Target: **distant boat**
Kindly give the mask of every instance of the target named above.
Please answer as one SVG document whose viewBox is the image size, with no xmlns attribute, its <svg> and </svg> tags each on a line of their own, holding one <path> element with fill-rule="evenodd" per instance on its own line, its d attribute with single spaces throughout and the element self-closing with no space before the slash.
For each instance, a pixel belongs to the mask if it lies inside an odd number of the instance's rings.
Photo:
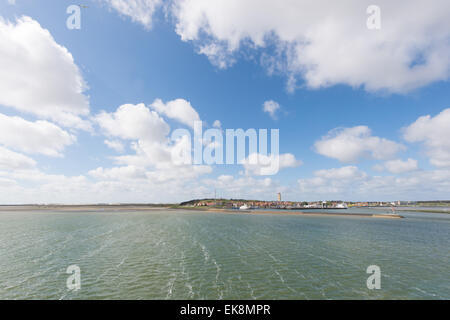
<svg viewBox="0 0 450 320">
<path fill-rule="evenodd" d="M 346 203 L 340 203 L 336 205 L 336 209 L 348 209 L 348 207 Z"/>
<path fill-rule="evenodd" d="M 243 206 L 239 207 L 239 210 L 247 210 L 251 208 L 245 204 Z"/>
</svg>

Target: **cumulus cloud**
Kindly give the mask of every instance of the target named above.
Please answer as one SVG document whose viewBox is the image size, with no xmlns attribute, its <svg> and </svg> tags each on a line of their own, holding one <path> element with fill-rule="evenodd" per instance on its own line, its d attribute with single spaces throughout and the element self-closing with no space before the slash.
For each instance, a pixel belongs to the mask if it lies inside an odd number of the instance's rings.
<svg viewBox="0 0 450 320">
<path fill-rule="evenodd" d="M 135 105 L 131 104 L 127 104 L 120 106 L 114 113 L 102 112 L 95 117 L 96 122 L 108 136 L 117 137 L 124 139 L 129 139 L 136 140 L 141 139 L 146 141 L 159 142 L 165 141 L 166 137 L 170 130 L 169 125 L 160 117 L 158 113 L 149 109 L 143 104 L 143 103 Z"/>
<path fill-rule="evenodd" d="M 34 160 L 0 146 L 0 202 L 7 203 L 21 202 L 32 203 L 62 202 L 67 203 L 130 202 L 148 202 L 179 201 L 196 194 L 200 195 L 205 193 L 205 187 L 198 182 L 199 177 L 212 172 L 212 167 L 202 165 L 194 166 L 186 164 L 177 164 L 172 161 L 171 152 L 181 144 L 186 143 L 186 139 L 171 141 L 168 136 L 170 132 L 170 127 L 156 111 L 150 109 L 143 104 L 134 105 L 128 104 L 119 107 L 113 112 L 102 112 L 92 119 L 107 137 L 104 143 L 121 151 L 128 142 L 133 153 L 112 157 L 115 164 L 111 167 L 100 166 L 87 172 L 85 176 L 71 176 L 47 174 L 37 169 Z M 26 124 L 33 127 L 43 122 L 39 122 Z M 3 189 L 8 187 L 9 189 L 6 194 Z M 165 192 L 161 193 L 163 187 Z"/>
<path fill-rule="evenodd" d="M 28 169 L 32 168 L 36 166 L 36 162 L 32 159 L 24 155 L 12 151 L 0 146 L 0 170 L 13 170 Z"/>
<path fill-rule="evenodd" d="M 156 170 L 147 172 L 148 179 L 157 183 L 165 183 L 168 181 L 180 180 L 181 181 L 189 181 L 191 182 L 196 179 L 203 175 L 211 173 L 213 171 L 211 167 L 206 165 L 184 165 L 182 166 L 172 166 L 166 170 Z"/>
<path fill-rule="evenodd" d="M 95 170 L 91 170 L 87 175 L 69 176 L 58 174 L 47 174 L 34 167 L 32 163 L 12 167 L 11 155 L 6 157 L 1 147 L 0 150 L 0 203 L 70 203 L 74 204 L 83 203 L 119 203 L 136 202 L 146 203 L 151 202 L 155 203 L 181 201 L 194 196 L 200 197 L 210 190 L 199 183 L 197 178 L 211 169 L 200 166 L 195 169 L 185 167 L 178 170 L 156 171 L 149 171 L 129 166 L 108 168 L 101 167 Z M 190 179 L 184 179 L 183 174 L 190 175 Z M 175 177 L 169 177 L 170 173 Z"/>
<path fill-rule="evenodd" d="M 429 115 L 423 116 L 419 118 L 412 124 L 404 129 L 404 137 L 407 142 L 421 142 L 425 146 L 428 157 L 429 156 L 431 164 L 432 164 L 438 167 L 450 167 L 450 108 L 445 110 L 433 117 Z"/>
<path fill-rule="evenodd" d="M 89 171 L 89 175 L 100 181 L 106 181 L 115 180 L 126 184 L 131 181 L 134 183 L 138 182 L 143 183 L 144 180 L 151 183 L 153 185 L 171 182 L 172 181 L 177 181 L 180 183 L 191 182 L 200 176 L 212 172 L 212 168 L 209 166 L 201 165 L 191 166 L 187 165 L 179 166 L 172 166 L 164 168 L 159 166 L 155 169 L 149 169 L 144 166 L 134 165 L 125 165 L 117 167 L 107 168 L 100 167 L 94 170 Z"/>
<path fill-rule="evenodd" d="M 280 105 L 276 102 L 272 100 L 268 100 L 263 103 L 263 111 L 267 113 L 271 116 L 272 119 L 276 119 L 276 112 L 280 109 Z"/>
<path fill-rule="evenodd" d="M 93 176 L 95 178 L 104 180 L 127 179 L 146 179 L 145 170 L 134 166 L 125 166 L 123 167 L 117 167 L 105 169 L 102 166 L 94 170 L 89 171 L 89 175 Z"/>
<path fill-rule="evenodd" d="M 112 8 L 122 15 L 130 17 L 132 21 L 142 24 L 146 29 L 150 29 L 152 25 L 152 21 L 153 15 L 156 9 L 162 4 L 162 0 L 105 0 L 110 6 Z"/>
<path fill-rule="evenodd" d="M 121 106 L 114 112 L 102 112 L 95 117 L 95 121 L 107 136 L 118 138 L 131 141 L 130 147 L 135 153 L 112 157 L 115 163 L 119 167 L 107 168 L 100 167 L 89 172 L 89 175 L 97 179 L 120 180 L 128 180 L 132 178 L 139 178 L 150 180 L 154 183 L 160 183 L 173 180 L 186 181 L 211 172 L 212 168 L 208 166 L 194 166 L 190 164 L 176 162 L 173 158 L 174 151 L 186 149 L 186 143 L 190 143 L 185 136 L 173 142 L 169 137 L 170 127 L 161 115 L 176 119 L 184 123 L 188 124 L 199 115 L 186 100 L 178 99 L 164 104 L 158 98 L 152 106 L 152 110 L 141 103 L 137 105 L 127 104 Z M 115 146 L 118 141 L 105 140 L 106 145 Z"/>
<path fill-rule="evenodd" d="M 321 170 L 314 172 L 314 176 L 310 178 L 299 179 L 298 183 L 300 195 L 305 199 L 313 200 L 328 199 L 335 199 L 359 201 L 371 201 L 378 200 L 382 201 L 403 200 L 421 200 L 430 199 L 437 200 L 445 198 L 450 191 L 450 170 L 435 170 L 427 171 L 415 170 L 407 172 L 400 176 L 396 175 L 381 176 L 375 175 L 370 175 L 354 166 L 349 166 L 345 167 Z"/>
<path fill-rule="evenodd" d="M 120 153 L 124 152 L 125 148 L 124 144 L 121 141 L 117 140 L 104 140 L 104 143 L 110 148 Z"/>
<path fill-rule="evenodd" d="M 368 177 L 366 173 L 353 166 L 345 166 L 347 167 L 318 170 L 319 171 L 314 172 L 314 177 L 306 179 L 299 179 L 298 182 L 300 193 L 305 196 L 309 196 L 313 195 L 314 197 L 326 195 L 329 196 L 333 196 L 337 194 L 347 197 L 351 193 L 352 187 L 358 185 Z"/>
<path fill-rule="evenodd" d="M 174 119 L 193 128 L 195 121 L 200 121 L 200 118 L 197 112 L 192 106 L 189 101 L 182 99 L 176 99 L 165 103 L 160 99 L 156 99 L 150 106 L 159 113 L 168 117 L 169 118 Z"/>
<path fill-rule="evenodd" d="M 198 53 L 205 55 L 213 64 L 222 69 L 230 66 L 250 51 L 253 56 L 261 50 L 261 64 L 271 73 L 277 73 L 286 75 L 288 90 L 295 90 L 298 79 L 311 89 L 343 84 L 355 87 L 362 87 L 369 91 L 384 91 L 402 93 L 439 81 L 448 80 L 450 73 L 449 46 L 450 23 L 447 18 L 450 12 L 450 4 L 445 0 L 439 0 L 432 6 L 420 0 L 378 1 L 376 5 L 381 8 L 381 28 L 377 30 L 368 30 L 366 23 L 369 17 L 366 9 L 374 3 L 367 0 L 333 1 L 320 0 L 316 1 L 302 0 L 280 3 L 270 0 L 218 0 L 214 1 L 194 0 L 174 0 L 164 6 L 160 0 L 106 0 L 111 7 L 147 28 L 151 27 L 152 17 L 158 8 L 165 7 L 165 15 L 176 22 L 175 30 L 182 40 L 194 42 Z"/>
<path fill-rule="evenodd" d="M 198 49 L 198 54 L 202 54 L 207 56 L 213 65 L 214 65 L 220 69 L 225 69 L 229 67 L 234 64 L 236 60 L 233 56 L 233 52 L 225 45 L 215 42 L 217 43 L 202 44 Z"/>
<path fill-rule="evenodd" d="M 365 24 L 369 16 L 365 11 L 372 2 L 359 0 L 345 1 L 315 1 L 303 0 L 282 2 L 267 0 L 222 0 L 214 1 L 192 0 L 174 0 L 171 11 L 176 20 L 176 31 L 183 41 L 192 41 L 213 63 L 223 68 L 232 64 L 240 52 L 250 49 L 263 49 L 262 62 L 270 71 L 283 73 L 287 76 L 290 89 L 295 88 L 295 79 L 302 79 L 309 88 L 318 88 L 341 84 L 364 88 L 369 91 L 386 90 L 390 92 L 405 92 L 441 80 L 447 80 L 450 73 L 449 46 L 450 26 L 449 16 L 450 4 L 445 0 L 439 0 L 431 5 L 420 0 L 404 1 L 381 0 L 376 3 L 381 9 L 381 30 L 369 30 Z"/>
<path fill-rule="evenodd" d="M 337 159 L 342 162 L 355 162 L 362 158 L 385 160 L 393 157 L 398 152 L 404 149 L 404 146 L 393 141 L 371 135 L 371 130 L 366 126 L 357 126 L 350 128 L 340 128 L 330 131 L 327 136 L 316 142 L 314 146 L 317 153 L 328 157 Z"/>
<path fill-rule="evenodd" d="M 359 170 L 357 167 L 353 166 L 346 166 L 346 167 L 327 169 L 319 170 L 315 172 L 315 176 L 326 179 L 348 180 L 366 178 L 367 174 Z"/>
<path fill-rule="evenodd" d="M 83 176 L 67 176 L 59 174 L 47 174 L 35 168 L 19 168 L 16 170 L 4 172 L 0 171 L 0 177 L 11 179 L 16 184 L 6 190 L 0 190 L 0 203 L 90 203 L 98 203 L 92 199 L 99 196 L 101 189 L 94 186 Z M 86 201 L 90 197 L 91 201 Z"/>
<path fill-rule="evenodd" d="M 219 181 L 225 183 L 229 183 L 233 181 L 234 179 L 235 178 L 231 175 L 221 175 L 216 179 Z"/>
<path fill-rule="evenodd" d="M 6 21 L 0 18 L 0 75 L 0 104 L 9 107 L 47 119 L 50 119 L 64 126 L 90 130 L 89 122 L 81 118 L 89 114 L 89 103 L 88 98 L 84 93 L 87 86 L 70 52 L 64 47 L 56 43 L 49 31 L 41 27 L 38 22 L 29 17 L 21 17 L 14 23 Z"/>
<path fill-rule="evenodd" d="M 387 161 L 382 165 L 376 165 L 373 169 L 380 171 L 386 170 L 394 174 L 400 174 L 402 173 L 414 171 L 418 169 L 418 161 L 410 158 L 405 161 L 398 159 Z"/>
<path fill-rule="evenodd" d="M 162 165 L 171 161 L 171 147 L 169 143 L 168 135 L 170 131 L 170 127 L 162 117 L 157 112 L 149 109 L 143 103 L 135 105 L 129 104 L 121 105 L 114 113 L 102 112 L 94 118 L 96 122 L 107 136 L 119 138 L 132 141 L 131 148 L 136 153 L 127 155 L 113 157 L 118 164 L 125 165 L 130 165 L 142 167 L 153 165 Z"/>
<path fill-rule="evenodd" d="M 0 178 L 0 188 L 5 187 L 3 188 L 7 188 L 11 190 L 11 188 L 13 188 L 17 186 L 17 182 L 13 180 L 5 178 Z"/>
<path fill-rule="evenodd" d="M 37 153 L 49 156 L 62 156 L 61 152 L 63 151 L 65 147 L 72 144 L 76 141 L 76 137 L 63 130 L 59 127 L 47 121 L 38 120 L 40 121 L 31 122 L 16 116 L 12 117 L 0 113 L 0 144 L 27 153 Z"/>
<path fill-rule="evenodd" d="M 207 190 L 216 189 L 220 197 L 240 199 L 244 198 L 251 199 L 259 198 L 262 199 L 275 199 L 276 195 L 274 189 L 281 192 L 287 190 L 272 179 L 268 177 L 264 178 L 257 178 L 250 176 L 245 176 L 235 177 L 231 175 L 221 175 L 215 179 L 203 179 L 202 182 L 207 188 Z"/>
<path fill-rule="evenodd" d="M 266 155 L 255 153 L 251 153 L 247 158 L 242 161 L 242 165 L 243 165 L 245 169 L 245 173 L 249 175 L 270 175 L 278 173 L 280 169 L 281 170 L 287 168 L 292 168 L 300 166 L 302 163 L 301 161 L 296 159 L 294 155 L 289 153 L 277 155 Z"/>
</svg>

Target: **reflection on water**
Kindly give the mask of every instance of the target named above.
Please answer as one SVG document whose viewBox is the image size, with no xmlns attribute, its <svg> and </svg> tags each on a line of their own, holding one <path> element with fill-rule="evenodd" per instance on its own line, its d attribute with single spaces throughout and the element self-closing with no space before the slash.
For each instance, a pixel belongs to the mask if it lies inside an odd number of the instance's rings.
<svg viewBox="0 0 450 320">
<path fill-rule="evenodd" d="M 365 218 L 311 217 L 306 216 L 231 214 L 173 211 L 172 212 L 101 212 L 97 213 L 57 212 L 0 212 L 0 298 L 5 299 L 349 299 L 450 299 L 450 215 L 438 214 L 401 213 L 407 217 L 399 220 Z M 66 268 L 74 263 L 81 268 L 81 290 L 73 293 L 66 288 Z M 368 265 L 380 265 L 382 275 L 381 290 L 368 290 L 366 285 Z M 356 211 L 366 213 L 362 208 Z"/>
</svg>

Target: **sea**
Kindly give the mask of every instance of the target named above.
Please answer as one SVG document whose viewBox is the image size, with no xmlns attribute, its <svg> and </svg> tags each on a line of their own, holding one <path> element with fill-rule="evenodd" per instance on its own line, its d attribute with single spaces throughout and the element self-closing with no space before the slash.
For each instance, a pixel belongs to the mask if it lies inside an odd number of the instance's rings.
<svg viewBox="0 0 450 320">
<path fill-rule="evenodd" d="M 401 211 L 404 219 L 367 218 L 363 217 L 306 216 L 287 214 L 220 213 L 189 210 L 115 211 L 64 211 L 0 211 L 0 299 L 255 299 L 450 299 L 450 214 Z M 368 286 L 374 265 L 379 271 L 379 289 Z M 383 210 L 352 208 L 345 213 L 383 213 Z"/>
</svg>

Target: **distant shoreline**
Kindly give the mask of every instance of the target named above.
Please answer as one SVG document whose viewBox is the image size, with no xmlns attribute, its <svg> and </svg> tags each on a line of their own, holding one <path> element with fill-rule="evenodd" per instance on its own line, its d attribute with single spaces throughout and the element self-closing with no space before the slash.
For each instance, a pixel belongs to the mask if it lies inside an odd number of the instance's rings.
<svg viewBox="0 0 450 320">
<path fill-rule="evenodd" d="M 67 212 L 68 211 L 87 211 L 85 212 L 103 210 L 122 211 L 131 211 L 129 210 L 137 211 L 164 210 L 171 209 L 171 206 L 140 205 L 0 205 L 0 211 L 22 211 L 26 210 L 31 211 L 58 210 Z"/>
<path fill-rule="evenodd" d="M 159 211 L 163 210 L 174 211 L 187 211 L 210 212 L 229 214 L 254 214 L 290 215 L 313 216 L 353 217 L 374 218 L 383 218 L 394 219 L 403 218 L 403 216 L 396 214 L 375 214 L 357 213 L 351 214 L 327 212 L 307 212 L 287 210 L 274 211 L 272 210 L 239 210 L 215 208 L 204 208 L 178 207 L 146 205 L 0 205 L 0 212 L 5 211 L 46 211 L 77 212 L 91 212 L 114 211 L 120 212 L 131 211 Z"/>
<path fill-rule="evenodd" d="M 347 214 L 343 213 L 321 212 L 306 212 L 286 210 L 281 211 L 261 210 L 240 210 L 218 209 L 211 208 L 204 211 L 211 212 L 219 212 L 232 214 L 236 213 L 261 214 L 286 215 L 314 216 L 322 216 L 345 217 L 352 217 L 375 218 L 382 218 L 395 219 L 404 218 L 403 216 L 396 214 L 367 214 L 363 213 Z"/>
</svg>

